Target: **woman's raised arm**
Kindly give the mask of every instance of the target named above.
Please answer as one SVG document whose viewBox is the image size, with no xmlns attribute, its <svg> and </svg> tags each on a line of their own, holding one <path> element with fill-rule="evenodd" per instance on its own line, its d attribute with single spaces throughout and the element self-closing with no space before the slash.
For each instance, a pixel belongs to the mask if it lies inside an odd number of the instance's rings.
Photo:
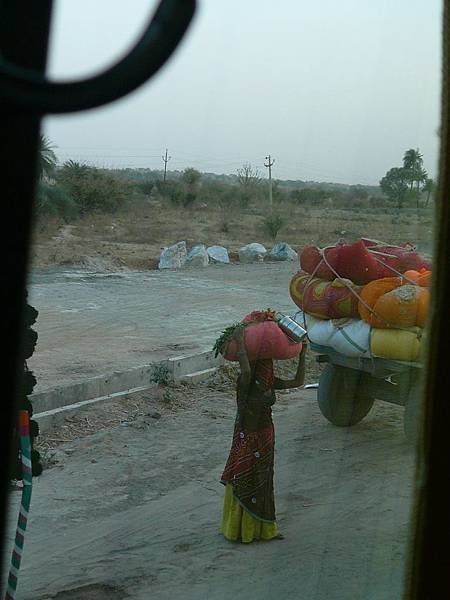
<svg viewBox="0 0 450 600">
<path fill-rule="evenodd" d="M 236 341 L 238 346 L 238 350 L 237 355 L 240 367 L 241 373 L 241 384 L 248 386 L 251 380 L 251 369 L 245 345 L 244 334 L 244 328 L 240 327 L 235 331 L 234 337 Z"/>
<path fill-rule="evenodd" d="M 277 389 L 289 389 L 296 388 L 300 387 L 304 385 L 306 364 L 305 359 L 306 358 L 307 346 L 306 342 L 303 342 L 302 348 L 301 352 L 299 356 L 299 361 L 295 377 L 291 380 L 285 380 L 277 378 L 275 379 L 274 388 Z"/>
</svg>

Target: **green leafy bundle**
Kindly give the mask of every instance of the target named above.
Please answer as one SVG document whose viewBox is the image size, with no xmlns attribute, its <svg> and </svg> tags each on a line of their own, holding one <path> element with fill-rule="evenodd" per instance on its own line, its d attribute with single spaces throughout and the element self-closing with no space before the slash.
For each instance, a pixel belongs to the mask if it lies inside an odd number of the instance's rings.
<svg viewBox="0 0 450 600">
<path fill-rule="evenodd" d="M 244 328 L 249 323 L 244 323 L 236 323 L 228 327 L 224 330 L 219 338 L 215 342 L 213 349 L 216 359 L 219 353 L 223 355 L 226 349 L 227 345 L 234 337 L 235 332 L 240 328 Z"/>
</svg>

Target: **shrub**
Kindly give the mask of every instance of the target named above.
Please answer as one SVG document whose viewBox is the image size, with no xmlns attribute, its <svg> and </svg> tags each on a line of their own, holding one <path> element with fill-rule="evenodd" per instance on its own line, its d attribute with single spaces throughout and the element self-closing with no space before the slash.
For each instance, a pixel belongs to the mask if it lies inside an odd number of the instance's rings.
<svg viewBox="0 0 450 600">
<path fill-rule="evenodd" d="M 163 394 L 162 399 L 163 403 L 168 404 L 169 404 L 173 401 L 174 397 L 174 396 L 173 392 L 169 389 L 166 389 Z"/>
<path fill-rule="evenodd" d="M 225 188 L 220 194 L 217 201 L 219 206 L 223 211 L 227 211 L 231 208 L 235 207 L 236 203 L 236 192 L 235 188 Z"/>
<path fill-rule="evenodd" d="M 273 202 L 277 204 L 281 204 L 283 202 L 289 197 L 286 191 L 279 186 L 279 182 L 278 181 L 274 181 L 272 187 L 272 194 Z"/>
<path fill-rule="evenodd" d="M 328 198 L 330 194 L 325 190 L 321 188 L 317 187 L 304 187 L 306 188 L 292 190 L 289 194 L 289 199 L 294 202 L 302 205 L 305 204 L 313 204 L 320 205 Z"/>
<path fill-rule="evenodd" d="M 180 182 L 172 181 L 166 181 L 166 183 L 159 186 L 160 192 L 163 197 L 167 199 L 175 206 L 181 206 L 184 208 L 190 208 L 198 198 L 198 192 L 196 188 Z"/>
<path fill-rule="evenodd" d="M 189 167 L 184 170 L 181 177 L 183 182 L 188 185 L 193 186 L 197 185 L 200 182 L 202 175 L 199 171 L 191 167 Z"/>
<path fill-rule="evenodd" d="M 244 188 L 240 190 L 238 194 L 238 198 L 239 206 L 244 209 L 248 208 L 250 204 L 252 199 L 252 195 L 251 191 L 245 188 Z"/>
<path fill-rule="evenodd" d="M 369 206 L 372 208 L 392 208 L 392 203 L 389 199 L 384 196 L 370 196 L 368 200 Z"/>
<path fill-rule="evenodd" d="M 136 186 L 139 191 L 143 194 L 146 195 L 150 195 L 155 187 L 155 183 L 152 179 L 148 179 L 138 183 Z"/>
<path fill-rule="evenodd" d="M 182 204 L 184 208 L 188 208 L 192 206 L 194 203 L 197 197 L 197 195 L 195 191 L 188 191 L 190 190 L 183 192 L 182 199 Z"/>
<path fill-rule="evenodd" d="M 169 383 L 170 375 L 168 367 L 165 365 L 157 365 L 154 369 L 151 377 L 151 381 L 160 385 L 166 386 Z"/>
<path fill-rule="evenodd" d="M 369 198 L 369 193 L 367 189 L 363 186 L 358 184 L 356 185 L 351 185 L 348 190 L 348 194 L 351 199 L 358 200 L 365 200 Z"/>
<path fill-rule="evenodd" d="M 41 182 L 39 185 L 37 195 L 37 215 L 44 215 L 54 217 L 60 217 L 66 221 L 68 221 L 78 216 L 79 211 L 77 205 L 69 193 L 63 188 L 59 186 Z"/>
<path fill-rule="evenodd" d="M 108 212 L 114 212 L 123 204 L 127 193 L 125 184 L 96 168 L 84 164 L 68 161 L 63 166 L 58 173 L 57 180 L 60 185 L 74 200 L 81 214 L 85 214 L 97 210 Z"/>
<path fill-rule="evenodd" d="M 174 206 L 178 206 L 182 204 L 183 189 L 181 184 L 175 181 L 171 180 L 171 181 L 162 182 L 158 183 L 157 188 L 159 192 L 163 198 L 170 201 Z"/>
<path fill-rule="evenodd" d="M 265 232 L 269 235 L 272 240 L 276 240 L 278 234 L 281 229 L 284 225 L 284 220 L 281 215 L 275 214 L 267 216 L 264 220 L 263 225 Z"/>
<path fill-rule="evenodd" d="M 227 220 L 223 219 L 220 225 L 219 230 L 222 233 L 229 233 L 230 231 L 230 224 Z"/>
</svg>

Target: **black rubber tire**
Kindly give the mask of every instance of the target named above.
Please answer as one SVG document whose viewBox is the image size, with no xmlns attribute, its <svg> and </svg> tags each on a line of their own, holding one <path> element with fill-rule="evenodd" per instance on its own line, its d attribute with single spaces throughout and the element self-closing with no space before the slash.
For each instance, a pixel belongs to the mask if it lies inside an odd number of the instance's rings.
<svg viewBox="0 0 450 600">
<path fill-rule="evenodd" d="M 349 427 L 358 423 L 370 412 L 375 399 L 364 395 L 364 383 L 369 375 L 365 372 L 339 366 L 328 364 L 322 372 L 319 379 L 318 398 L 319 408 L 327 420 L 339 427 Z"/>
<path fill-rule="evenodd" d="M 403 424 L 404 432 L 408 442 L 415 445 L 417 443 L 420 431 L 421 394 L 421 387 L 417 385 L 412 388 L 405 406 Z"/>
</svg>

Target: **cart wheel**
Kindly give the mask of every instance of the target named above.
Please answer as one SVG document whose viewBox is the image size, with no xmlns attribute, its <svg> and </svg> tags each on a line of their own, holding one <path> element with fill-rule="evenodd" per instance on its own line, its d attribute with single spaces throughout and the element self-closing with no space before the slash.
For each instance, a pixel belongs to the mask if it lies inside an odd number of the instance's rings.
<svg viewBox="0 0 450 600">
<path fill-rule="evenodd" d="M 405 405 L 404 418 L 403 420 L 404 432 L 407 439 L 411 444 L 417 444 L 420 429 L 421 389 L 417 384 L 411 391 Z"/>
<path fill-rule="evenodd" d="M 354 425 L 361 421 L 368 413 L 372 407 L 375 398 L 364 396 L 364 384 L 369 375 L 364 372 L 331 364 L 328 364 L 320 375 L 318 393 L 318 401 L 319 407 L 323 415 L 333 424 L 340 427 L 346 427 Z"/>
</svg>

